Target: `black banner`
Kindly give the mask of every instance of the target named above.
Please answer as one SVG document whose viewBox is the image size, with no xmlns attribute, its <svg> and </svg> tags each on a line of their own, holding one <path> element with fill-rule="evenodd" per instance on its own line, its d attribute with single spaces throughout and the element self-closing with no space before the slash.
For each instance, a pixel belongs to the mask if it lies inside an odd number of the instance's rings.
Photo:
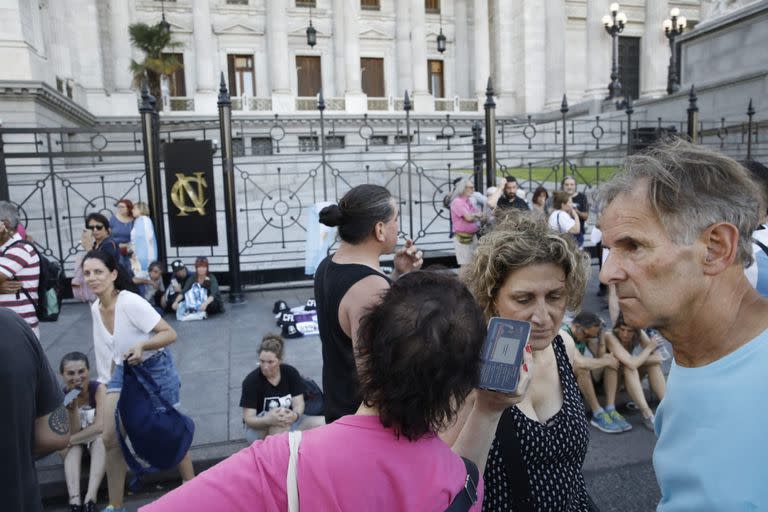
<svg viewBox="0 0 768 512">
<path fill-rule="evenodd" d="M 212 246 L 218 245 L 213 167 L 213 158 L 211 141 L 178 141 L 164 144 L 166 186 L 170 234 L 170 245 L 175 247 Z"/>
</svg>

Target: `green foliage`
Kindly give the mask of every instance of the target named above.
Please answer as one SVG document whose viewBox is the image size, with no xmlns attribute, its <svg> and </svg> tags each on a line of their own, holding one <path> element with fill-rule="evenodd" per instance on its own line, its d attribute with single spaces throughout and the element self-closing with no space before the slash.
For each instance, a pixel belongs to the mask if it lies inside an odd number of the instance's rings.
<svg viewBox="0 0 768 512">
<path fill-rule="evenodd" d="M 160 79 L 161 75 L 169 75 L 182 68 L 182 64 L 170 53 L 183 47 L 183 43 L 173 41 L 171 33 L 162 29 L 159 24 L 151 25 L 143 23 L 136 23 L 129 26 L 129 36 L 132 46 L 144 53 L 144 59 L 140 62 L 132 60 L 130 64 L 130 70 L 133 76 L 133 86 L 139 88 L 146 75 L 150 92 L 158 101 L 158 108 L 161 102 Z"/>
</svg>

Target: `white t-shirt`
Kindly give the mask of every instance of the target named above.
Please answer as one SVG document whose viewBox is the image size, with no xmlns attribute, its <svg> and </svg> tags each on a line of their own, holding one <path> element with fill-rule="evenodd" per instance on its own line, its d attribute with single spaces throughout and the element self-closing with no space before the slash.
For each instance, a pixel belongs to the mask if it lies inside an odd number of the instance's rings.
<svg viewBox="0 0 768 512">
<path fill-rule="evenodd" d="M 561 210 L 555 210 L 550 216 L 548 221 L 549 225 L 552 229 L 561 233 L 568 233 L 571 228 L 575 225 L 576 221 L 569 215 L 565 212 Z"/>
<path fill-rule="evenodd" d="M 155 310 L 145 299 L 129 291 L 123 290 L 118 295 L 115 307 L 114 333 L 110 334 L 104 325 L 100 311 L 100 300 L 98 299 L 91 305 L 93 322 L 94 350 L 99 383 L 107 383 L 111 379 L 112 363 L 116 365 L 123 364 L 123 354 L 138 343 L 148 340 L 148 336 L 161 320 L 161 316 Z M 142 360 L 146 360 L 157 352 L 156 350 L 145 350 L 142 356 Z"/>
</svg>

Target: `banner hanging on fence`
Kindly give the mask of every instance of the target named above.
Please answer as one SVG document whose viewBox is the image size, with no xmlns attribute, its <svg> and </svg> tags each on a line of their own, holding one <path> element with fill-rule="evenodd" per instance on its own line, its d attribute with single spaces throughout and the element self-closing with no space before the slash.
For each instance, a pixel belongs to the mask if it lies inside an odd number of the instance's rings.
<svg viewBox="0 0 768 512">
<path fill-rule="evenodd" d="M 208 246 L 218 245 L 213 167 L 213 155 L 211 141 L 178 141 L 164 144 L 166 186 L 170 234 L 170 245 L 175 247 Z"/>
</svg>

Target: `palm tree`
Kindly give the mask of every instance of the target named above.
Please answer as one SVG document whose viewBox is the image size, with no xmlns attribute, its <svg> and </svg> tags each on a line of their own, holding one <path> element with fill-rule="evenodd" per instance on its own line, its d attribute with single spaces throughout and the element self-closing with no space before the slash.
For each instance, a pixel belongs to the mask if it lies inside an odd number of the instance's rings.
<svg viewBox="0 0 768 512">
<path fill-rule="evenodd" d="M 150 25 L 143 23 L 136 23 L 129 26 L 129 35 L 132 46 L 144 52 L 144 58 L 142 62 L 131 61 L 130 68 L 133 75 L 133 86 L 138 89 L 146 76 L 150 93 L 157 99 L 158 110 L 162 110 L 160 80 L 162 75 L 170 75 L 184 66 L 169 52 L 183 47 L 183 43 L 171 40 L 171 33 L 160 24 Z"/>
</svg>

